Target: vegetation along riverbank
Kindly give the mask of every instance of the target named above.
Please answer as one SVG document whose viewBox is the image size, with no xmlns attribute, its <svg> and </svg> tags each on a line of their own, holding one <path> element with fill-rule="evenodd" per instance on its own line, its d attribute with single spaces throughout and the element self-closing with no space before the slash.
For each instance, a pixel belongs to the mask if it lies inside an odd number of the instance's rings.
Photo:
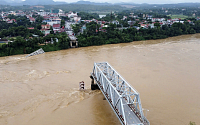
<svg viewBox="0 0 200 125">
<path fill-rule="evenodd" d="M 150 13 L 144 9 L 142 14 L 139 10 L 127 10 L 119 12 L 112 12 L 103 17 L 100 18 L 97 13 L 77 12 L 73 12 L 71 11 L 67 13 L 60 9 L 56 11 L 56 9 L 52 10 L 34 10 L 30 11 L 26 10 L 22 11 L 21 10 L 4 12 L 2 11 L 0 22 L 0 56 L 7 56 L 21 54 L 28 54 L 42 47 L 45 52 L 61 50 L 70 48 L 70 36 L 75 36 L 72 38 L 77 38 L 78 43 L 78 47 L 94 46 L 99 45 L 110 44 L 125 43 L 134 41 L 162 39 L 179 35 L 200 33 L 200 17 L 194 17 L 189 14 L 190 10 L 187 10 L 188 13 L 185 13 L 185 17 L 184 19 L 179 18 L 171 19 L 169 12 L 172 14 L 177 14 L 170 9 L 167 11 L 162 9 L 154 10 Z M 197 16 L 200 13 L 196 13 Z M 193 18 L 186 18 L 187 17 L 191 17 Z"/>
</svg>

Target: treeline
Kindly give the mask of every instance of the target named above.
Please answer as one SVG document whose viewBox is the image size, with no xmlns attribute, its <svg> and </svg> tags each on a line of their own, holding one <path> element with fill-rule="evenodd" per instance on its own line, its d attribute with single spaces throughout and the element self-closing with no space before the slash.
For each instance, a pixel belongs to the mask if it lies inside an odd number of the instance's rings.
<svg viewBox="0 0 200 125">
<path fill-rule="evenodd" d="M 11 23 L 8 23 L 4 21 L 0 20 L 0 27 L 1 31 L 3 29 L 8 29 L 12 27 L 24 26 L 27 27 L 32 27 L 40 29 L 41 25 L 41 24 L 45 24 L 41 22 L 45 19 L 41 16 L 39 15 L 35 16 L 34 14 L 33 17 L 35 18 L 35 22 L 31 23 L 29 19 L 25 16 L 19 16 L 9 15 L 6 17 L 10 19 L 14 19 L 16 20 L 16 24 L 15 22 Z"/>
<path fill-rule="evenodd" d="M 10 24 L 4 21 L 0 21 L 0 38 L 6 38 L 10 40 L 11 41 L 7 43 L 9 44 L 1 43 L 0 44 L 0 56 L 7 56 L 21 54 L 28 54 L 42 47 L 45 52 L 51 51 L 55 51 L 69 48 L 69 40 L 68 36 L 65 32 L 63 33 L 55 33 L 51 31 L 50 34 L 44 37 L 44 34 L 40 31 L 42 23 L 43 17 L 42 17 L 38 15 L 37 16 L 33 15 L 33 17 L 37 20 L 33 23 L 32 24 L 26 16 L 19 16 L 9 15 L 8 18 L 17 20 L 16 21 L 16 23 L 14 22 Z M 60 25 L 64 25 L 65 22 L 62 20 Z M 30 27 L 34 27 L 34 29 L 27 29 Z"/>
<path fill-rule="evenodd" d="M 71 11 L 75 11 L 79 12 L 82 11 L 86 12 L 99 11 L 105 11 L 103 12 L 108 11 L 108 12 L 113 11 L 121 11 L 125 9 L 129 9 L 124 7 L 123 7 L 119 5 L 99 5 L 83 4 L 63 4 L 61 5 L 47 5 L 43 6 L 46 8 L 44 9 L 50 9 L 52 8 L 57 9 L 61 9 L 67 12 Z"/>
<path fill-rule="evenodd" d="M 160 28 L 159 23 L 155 24 L 158 27 L 145 29 L 141 28 L 138 30 L 134 28 L 131 28 L 120 30 L 113 24 L 110 24 L 109 27 L 105 28 L 106 32 L 98 31 L 99 27 L 99 26 L 97 23 L 93 22 L 89 23 L 86 25 L 87 29 L 81 34 L 78 36 L 77 36 L 79 43 L 79 47 L 83 47 L 97 45 L 109 44 L 124 43 L 128 42 L 144 40 L 159 39 L 181 35 L 185 34 L 189 34 L 200 33 L 200 21 L 195 21 L 195 23 L 194 24 L 190 24 L 187 22 L 183 23 L 185 24 L 179 23 L 175 23 L 172 25 L 164 25 L 161 27 Z"/>
<path fill-rule="evenodd" d="M 82 20 L 88 20 L 95 19 L 99 19 L 99 14 L 95 13 L 88 13 L 84 12 L 80 12 L 79 11 L 78 16 L 80 16 Z"/>
<path fill-rule="evenodd" d="M 27 29 L 27 28 L 23 26 L 18 26 L 20 27 L 14 27 L 7 29 L 9 30 L 4 29 L 0 31 L 0 38 L 9 37 L 13 37 L 20 36 L 26 38 L 32 37 L 34 35 L 32 34 L 40 36 L 44 36 L 44 35 L 40 30 L 36 29 Z"/>
<path fill-rule="evenodd" d="M 26 38 L 32 37 L 33 33 L 35 35 L 42 36 L 40 37 L 45 36 L 41 33 L 40 28 L 41 30 L 41 25 L 45 23 L 42 23 L 43 17 L 39 16 L 35 17 L 35 19 L 36 19 L 34 23 L 31 23 L 29 19 L 25 16 L 19 16 L 9 15 L 8 18 L 10 19 L 14 19 L 16 20 L 16 24 L 15 22 L 11 23 L 8 23 L 4 21 L 0 21 L 0 38 L 9 37 L 13 37 L 20 36 Z M 27 29 L 30 27 L 34 27 L 34 29 Z"/>
<path fill-rule="evenodd" d="M 8 44 L 0 44 L 0 56 L 7 56 L 21 54 L 28 54 L 42 47 L 45 52 L 54 51 L 65 49 L 69 48 L 69 40 L 68 36 L 64 31 L 63 33 L 57 34 L 50 34 L 44 37 L 36 37 L 28 39 L 24 39 L 23 37 L 19 36 L 18 35 L 14 41 L 15 42 L 8 42 Z"/>
</svg>

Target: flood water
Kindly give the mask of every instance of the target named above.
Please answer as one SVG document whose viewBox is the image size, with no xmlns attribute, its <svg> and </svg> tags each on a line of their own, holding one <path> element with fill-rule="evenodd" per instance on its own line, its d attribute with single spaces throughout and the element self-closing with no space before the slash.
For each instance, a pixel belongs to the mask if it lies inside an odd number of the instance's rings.
<svg viewBox="0 0 200 125">
<path fill-rule="evenodd" d="M 120 125 L 120 123 L 107 102 L 103 100 L 103 96 L 100 91 L 90 91 L 90 84 L 91 82 L 89 77 L 93 67 L 94 62 L 109 62 L 140 94 L 142 105 L 144 109 L 144 113 L 152 125 L 188 125 L 191 120 L 198 125 L 200 124 L 200 34 L 181 36 L 160 40 L 143 41 L 121 44 L 99 46 L 71 49 L 47 53 L 27 58 L 24 57 L 27 55 L 20 55 L 5 57 L 0 57 L 0 125 L 89 125 Z M 86 82 L 86 91 L 80 91 L 78 86 L 80 81 Z"/>
</svg>

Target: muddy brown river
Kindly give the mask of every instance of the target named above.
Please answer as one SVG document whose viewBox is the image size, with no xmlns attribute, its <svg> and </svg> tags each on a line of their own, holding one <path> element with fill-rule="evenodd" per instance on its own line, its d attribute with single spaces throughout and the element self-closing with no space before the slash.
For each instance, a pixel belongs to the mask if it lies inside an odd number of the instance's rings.
<svg viewBox="0 0 200 125">
<path fill-rule="evenodd" d="M 109 62 L 140 94 L 141 100 L 145 115 L 152 125 L 188 125 L 191 120 L 198 125 L 200 125 L 200 34 L 174 37 L 162 40 L 156 40 L 135 42 L 122 44 L 108 45 L 71 49 L 47 53 L 36 56 L 25 58 L 26 55 L 20 55 L 5 57 L 0 57 L 0 125 L 120 125 L 120 123 L 110 107 L 107 101 L 103 100 L 103 96 L 100 91 L 90 91 L 90 84 L 91 82 L 89 77 L 93 67 L 94 62 Z M 83 80 L 86 84 L 86 91 L 79 91 L 79 82 Z"/>
</svg>

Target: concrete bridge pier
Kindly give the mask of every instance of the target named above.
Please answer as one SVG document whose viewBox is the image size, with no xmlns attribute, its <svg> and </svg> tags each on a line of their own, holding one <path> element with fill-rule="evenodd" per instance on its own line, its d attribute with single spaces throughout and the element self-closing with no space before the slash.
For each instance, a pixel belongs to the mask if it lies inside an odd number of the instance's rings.
<svg viewBox="0 0 200 125">
<path fill-rule="evenodd" d="M 100 90 L 97 84 L 94 83 L 94 78 L 91 76 L 90 75 L 91 81 L 91 90 L 96 90 L 96 89 Z"/>
</svg>

